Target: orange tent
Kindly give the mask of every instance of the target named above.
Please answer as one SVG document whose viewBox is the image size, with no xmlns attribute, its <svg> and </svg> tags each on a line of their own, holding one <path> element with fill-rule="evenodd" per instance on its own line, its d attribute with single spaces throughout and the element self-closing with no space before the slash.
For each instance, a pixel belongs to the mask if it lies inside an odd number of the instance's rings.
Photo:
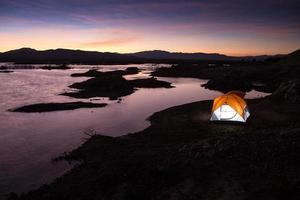
<svg viewBox="0 0 300 200">
<path fill-rule="evenodd" d="M 247 108 L 247 105 L 244 99 L 245 93 L 244 93 L 240 91 L 231 91 L 221 96 L 216 98 L 214 101 L 212 111 L 212 115 L 211 120 L 214 121 L 219 121 L 217 120 L 224 121 L 237 121 L 246 122 L 247 118 L 251 115 L 250 114 Z"/>
</svg>

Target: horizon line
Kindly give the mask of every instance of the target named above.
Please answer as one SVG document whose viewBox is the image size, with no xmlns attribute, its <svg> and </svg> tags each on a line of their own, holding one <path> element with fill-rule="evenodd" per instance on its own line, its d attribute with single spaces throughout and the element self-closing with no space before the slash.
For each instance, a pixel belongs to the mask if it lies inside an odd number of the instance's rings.
<svg viewBox="0 0 300 200">
<path fill-rule="evenodd" d="M 201 53 L 206 54 L 215 54 L 222 55 L 230 57 L 251 57 L 266 56 L 270 56 L 287 55 L 291 53 L 300 49 L 300 48 L 287 53 L 269 54 L 252 54 L 227 54 L 215 52 L 209 52 L 197 51 L 193 52 L 175 51 L 171 51 L 159 49 L 143 50 L 132 52 L 123 52 L 105 51 L 93 50 L 89 50 L 74 48 L 62 48 L 62 47 L 46 49 L 41 49 L 29 47 L 19 47 L 21 48 L 12 49 L 1 52 L 0 53 L 5 53 L 11 51 L 23 49 L 32 49 L 38 51 L 59 50 L 58 49 L 70 50 L 79 51 L 92 52 L 107 53 L 126 54 L 132 54 L 150 51 L 148 52 L 155 51 L 162 51 L 170 53 L 174 53 L 193 54 Z"/>
</svg>

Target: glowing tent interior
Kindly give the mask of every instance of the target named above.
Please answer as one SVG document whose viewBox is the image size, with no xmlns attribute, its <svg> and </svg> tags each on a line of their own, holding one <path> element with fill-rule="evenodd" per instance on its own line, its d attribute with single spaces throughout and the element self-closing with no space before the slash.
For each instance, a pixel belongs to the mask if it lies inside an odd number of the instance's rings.
<svg viewBox="0 0 300 200">
<path fill-rule="evenodd" d="M 244 93 L 240 91 L 232 91 L 225 94 L 214 99 L 212 111 L 212 115 L 210 119 L 212 121 L 228 121 L 245 122 L 250 115 L 250 114 L 248 110 L 247 105 L 244 99 L 245 93 Z"/>
</svg>

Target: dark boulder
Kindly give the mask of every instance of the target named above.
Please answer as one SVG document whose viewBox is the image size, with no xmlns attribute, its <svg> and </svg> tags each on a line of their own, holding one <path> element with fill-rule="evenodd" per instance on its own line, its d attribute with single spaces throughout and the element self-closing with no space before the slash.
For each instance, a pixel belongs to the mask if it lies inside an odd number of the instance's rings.
<svg viewBox="0 0 300 200">
<path fill-rule="evenodd" d="M 292 103 L 296 103 L 300 102 L 300 80 L 298 79 L 295 79 L 287 81 L 281 83 L 280 85 L 273 93 L 270 97 L 271 100 L 278 101 L 284 101 Z"/>
</svg>

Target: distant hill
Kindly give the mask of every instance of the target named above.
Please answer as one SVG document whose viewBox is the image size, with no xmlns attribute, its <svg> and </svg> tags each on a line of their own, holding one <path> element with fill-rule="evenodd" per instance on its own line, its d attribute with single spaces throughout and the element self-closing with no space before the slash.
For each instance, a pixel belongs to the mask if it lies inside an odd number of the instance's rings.
<svg viewBox="0 0 300 200">
<path fill-rule="evenodd" d="M 144 51 L 131 54 L 127 54 L 130 55 L 132 55 L 140 58 L 157 59 L 183 60 L 235 60 L 240 58 L 228 56 L 222 54 L 212 53 L 191 53 L 171 52 L 158 50 L 154 50 L 152 51 Z"/>
<path fill-rule="evenodd" d="M 299 65 L 300 68 L 300 49 L 297 50 L 289 54 L 284 58 L 278 62 L 278 64 L 283 65 Z"/>
<path fill-rule="evenodd" d="M 140 59 L 131 56 L 122 54 L 116 53 L 89 51 L 76 50 L 62 49 L 49 50 L 39 51 L 34 49 L 28 48 L 22 48 L 16 50 L 8 51 L 0 54 L 0 61 L 3 62 L 31 63 L 101 63 L 112 62 L 121 63 L 123 62 L 136 61 Z"/>
<path fill-rule="evenodd" d="M 144 51 L 130 54 L 126 54 L 142 58 L 155 59 L 159 59 L 180 60 L 201 60 L 220 61 L 218 60 L 225 61 L 236 61 L 240 60 L 253 61 L 251 60 L 261 61 L 272 58 L 279 58 L 283 56 L 284 55 L 268 55 L 248 56 L 243 56 L 239 57 L 233 56 L 228 56 L 223 54 L 213 53 L 191 53 L 171 52 L 159 50 L 154 50 L 152 51 Z"/>
<path fill-rule="evenodd" d="M 102 64 L 114 64 L 137 63 L 155 62 L 168 63 L 174 63 L 180 61 L 208 61 L 206 60 L 215 61 L 228 61 L 251 60 L 264 60 L 271 57 L 266 55 L 261 56 L 239 57 L 228 56 L 226 55 L 214 53 L 188 53 L 172 52 L 157 50 L 149 51 L 145 51 L 134 53 L 125 54 L 105 52 L 89 51 L 75 50 L 63 49 L 47 50 L 39 51 L 34 49 L 28 48 L 20 48 L 22 49 L 13 50 L 2 53 L 0 53 L 0 62 L 32 63 L 79 63 Z"/>
</svg>

